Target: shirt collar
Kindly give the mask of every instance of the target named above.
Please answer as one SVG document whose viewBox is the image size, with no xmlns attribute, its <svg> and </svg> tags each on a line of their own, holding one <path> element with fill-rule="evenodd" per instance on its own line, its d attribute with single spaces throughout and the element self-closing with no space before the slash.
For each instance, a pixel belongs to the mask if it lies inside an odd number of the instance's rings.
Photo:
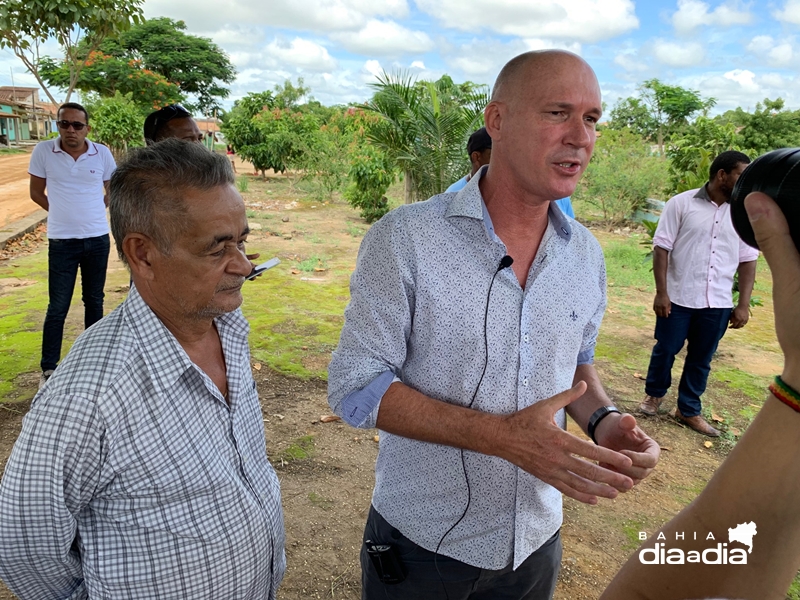
<svg viewBox="0 0 800 600">
<path fill-rule="evenodd" d="M 92 156 L 97 155 L 99 151 L 96 145 L 90 140 L 86 139 L 87 147 L 87 151 L 84 155 Z M 65 153 L 61 146 L 61 140 L 60 136 L 54 140 L 52 151 L 54 153 Z"/>
<path fill-rule="evenodd" d="M 486 172 L 489 166 L 482 166 L 471 178 L 464 188 L 458 192 L 453 200 L 449 204 L 445 213 L 445 217 L 465 217 L 482 220 L 488 232 L 495 233 L 491 220 L 480 191 L 479 182 Z M 554 202 L 550 202 L 548 210 L 548 219 L 558 235 L 567 241 L 571 239 L 572 229 L 568 219 Z"/>
<path fill-rule="evenodd" d="M 699 188 L 694 196 L 696 198 L 703 199 L 711 202 L 712 201 L 708 193 L 708 188 L 707 190 L 708 183 L 706 183 L 700 188 Z"/>
<path fill-rule="evenodd" d="M 142 349 L 142 356 L 153 379 L 163 393 L 169 394 L 177 382 L 187 370 L 194 368 L 194 364 L 178 341 L 151 309 L 138 292 L 135 286 L 131 285 L 130 291 L 124 303 L 125 319 Z M 249 325 L 239 309 L 219 317 L 215 320 L 226 357 L 226 365 L 231 358 L 236 348 L 246 348 Z"/>
</svg>

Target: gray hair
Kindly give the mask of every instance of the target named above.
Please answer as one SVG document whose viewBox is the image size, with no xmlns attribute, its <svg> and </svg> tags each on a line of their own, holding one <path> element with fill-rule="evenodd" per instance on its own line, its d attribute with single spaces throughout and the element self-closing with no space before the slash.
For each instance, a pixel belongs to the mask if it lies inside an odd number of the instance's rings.
<svg viewBox="0 0 800 600">
<path fill-rule="evenodd" d="M 128 234 L 141 233 L 152 239 L 159 251 L 166 255 L 170 254 L 174 241 L 184 232 L 187 209 L 183 197 L 187 189 L 206 191 L 217 187 L 235 183 L 235 177 L 229 160 L 223 156 L 210 151 L 200 144 L 172 138 L 147 147 L 132 150 L 116 170 L 110 179 L 109 204 L 111 229 L 120 259 L 125 265 L 129 264 L 122 248 L 123 241 Z"/>
</svg>

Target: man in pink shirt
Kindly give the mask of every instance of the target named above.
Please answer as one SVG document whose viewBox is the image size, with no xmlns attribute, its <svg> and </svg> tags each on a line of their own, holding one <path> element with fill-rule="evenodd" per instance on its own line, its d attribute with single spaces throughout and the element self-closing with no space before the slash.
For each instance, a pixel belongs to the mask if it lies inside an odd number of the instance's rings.
<svg viewBox="0 0 800 600">
<path fill-rule="evenodd" d="M 655 332 L 656 344 L 653 348 L 645 386 L 646 397 L 640 406 L 640 412 L 655 416 L 671 384 L 671 371 L 675 357 L 688 339 L 687 354 L 680 382 L 676 414 L 676 420 L 703 434 L 716 438 L 721 433 L 702 417 L 700 397 L 705 390 L 712 357 L 728 326 L 735 329 L 743 327 L 749 319 L 749 302 L 755 278 L 757 251 L 744 243 L 734 229 L 730 216 L 730 200 L 735 183 L 751 159 L 741 152 L 727 151 L 719 155 L 711 164 L 709 181 L 704 187 L 676 195 L 666 204 L 653 239 L 656 294 L 653 307 L 657 317 Z M 734 274 L 739 271 L 739 301 L 733 308 L 732 291 Z"/>
</svg>

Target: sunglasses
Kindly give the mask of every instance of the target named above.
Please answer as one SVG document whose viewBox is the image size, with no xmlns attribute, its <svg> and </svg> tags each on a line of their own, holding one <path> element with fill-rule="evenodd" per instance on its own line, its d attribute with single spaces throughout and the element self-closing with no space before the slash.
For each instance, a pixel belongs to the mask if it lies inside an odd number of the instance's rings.
<svg viewBox="0 0 800 600">
<path fill-rule="evenodd" d="M 86 123 L 65 120 L 61 120 L 56 122 L 59 129 L 68 130 L 71 126 L 76 131 L 81 131 L 86 125 Z"/>
</svg>

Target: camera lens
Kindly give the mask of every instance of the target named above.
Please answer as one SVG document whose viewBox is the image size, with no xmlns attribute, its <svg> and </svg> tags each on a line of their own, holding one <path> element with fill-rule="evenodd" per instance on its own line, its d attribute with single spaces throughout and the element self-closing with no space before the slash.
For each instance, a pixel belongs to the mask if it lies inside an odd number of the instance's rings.
<svg viewBox="0 0 800 600">
<path fill-rule="evenodd" d="M 739 178 L 732 193 L 731 204 L 731 215 L 734 227 L 741 238 L 750 246 L 758 248 L 753 230 L 748 219 L 744 205 L 745 196 L 754 191 L 760 191 L 774 199 L 786 217 L 794 243 L 800 250 L 800 148 L 790 148 L 772 151 L 761 156 L 747 166 Z"/>
</svg>

